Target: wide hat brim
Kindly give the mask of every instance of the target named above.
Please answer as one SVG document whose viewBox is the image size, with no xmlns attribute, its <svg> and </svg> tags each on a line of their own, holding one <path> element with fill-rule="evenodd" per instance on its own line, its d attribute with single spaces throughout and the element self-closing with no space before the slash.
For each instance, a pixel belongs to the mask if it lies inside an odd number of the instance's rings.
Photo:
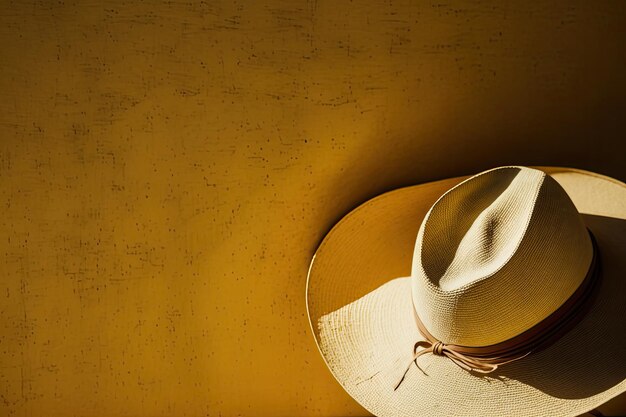
<svg viewBox="0 0 626 417">
<path fill-rule="evenodd" d="M 311 326 L 320 351 L 332 373 L 345 390 L 366 409 L 378 416 L 428 416 L 579 415 L 593 409 L 626 391 L 626 197 L 626 185 L 614 179 L 584 171 L 566 168 L 539 167 L 563 186 L 597 240 L 601 272 L 599 284 L 589 310 L 579 323 L 553 344 L 518 361 L 504 365 L 491 374 L 483 375 L 463 370 L 446 357 L 426 355 L 419 358 L 420 369 L 412 365 L 401 387 L 394 389 L 411 361 L 414 343 L 424 339 L 418 331 L 412 312 L 410 281 L 411 259 L 418 229 L 427 211 L 442 194 L 467 177 L 454 178 L 391 191 L 366 202 L 345 216 L 326 236 L 316 252 L 310 267 L 307 285 L 307 305 Z"/>
</svg>

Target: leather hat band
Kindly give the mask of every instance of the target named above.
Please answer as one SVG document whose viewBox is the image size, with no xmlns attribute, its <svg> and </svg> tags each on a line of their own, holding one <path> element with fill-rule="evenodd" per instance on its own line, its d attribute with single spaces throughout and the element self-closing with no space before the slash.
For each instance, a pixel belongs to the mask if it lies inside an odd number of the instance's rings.
<svg viewBox="0 0 626 417">
<path fill-rule="evenodd" d="M 553 343 L 578 323 L 588 310 L 591 304 L 590 300 L 599 280 L 599 267 L 597 243 L 593 234 L 589 231 L 593 249 L 592 261 L 586 276 L 580 285 L 565 303 L 550 315 L 533 327 L 510 339 L 493 345 L 478 347 L 472 347 L 448 344 L 438 340 L 428 331 L 413 307 L 414 316 L 419 331 L 426 340 L 419 341 L 414 345 L 413 358 L 394 390 L 397 390 L 405 378 L 412 362 L 421 370 L 417 362 L 418 357 L 430 353 L 435 355 L 447 357 L 464 370 L 487 374 L 493 372 L 500 366 L 520 359 L 534 352 L 539 351 Z"/>
</svg>

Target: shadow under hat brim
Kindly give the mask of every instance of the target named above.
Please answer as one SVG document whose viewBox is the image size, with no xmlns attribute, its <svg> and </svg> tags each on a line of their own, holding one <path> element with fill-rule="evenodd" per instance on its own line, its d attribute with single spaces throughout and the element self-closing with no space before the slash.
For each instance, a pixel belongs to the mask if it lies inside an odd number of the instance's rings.
<svg viewBox="0 0 626 417">
<path fill-rule="evenodd" d="M 319 348 L 331 372 L 347 392 L 366 409 L 378 416 L 446 415 L 470 416 L 475 415 L 579 415 L 626 391 L 626 291 L 626 186 L 619 181 L 589 172 L 566 168 L 541 167 L 564 187 L 596 238 L 599 250 L 600 280 L 589 311 L 577 325 L 555 343 L 516 362 L 505 365 L 490 374 L 482 375 L 464 371 L 447 358 L 430 355 L 421 356 L 418 362 L 421 369 L 412 366 L 400 388 L 393 390 L 411 361 L 414 342 L 423 340 L 413 320 L 410 281 L 409 276 L 415 236 L 425 215 L 434 202 L 446 191 L 466 178 L 461 177 L 395 190 L 368 201 L 345 216 L 327 235 L 318 249 L 311 264 L 307 286 L 307 304 L 311 326 Z"/>
</svg>

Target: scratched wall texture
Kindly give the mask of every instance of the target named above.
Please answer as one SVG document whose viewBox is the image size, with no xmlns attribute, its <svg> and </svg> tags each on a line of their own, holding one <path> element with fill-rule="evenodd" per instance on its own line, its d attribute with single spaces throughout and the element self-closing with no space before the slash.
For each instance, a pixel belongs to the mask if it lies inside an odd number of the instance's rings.
<svg viewBox="0 0 626 417">
<path fill-rule="evenodd" d="M 356 415 L 365 413 L 336 384 L 316 350 L 305 312 L 305 282 L 309 260 L 325 232 L 352 207 L 386 190 L 512 163 L 575 166 L 626 179 L 623 145 L 626 131 L 626 2 L 528 2 L 290 1 L 126 2 L 37 0 L 14 2 L 4 0 L 0 7 L 0 256 L 0 415 L 15 416 L 219 416 Z"/>
</svg>

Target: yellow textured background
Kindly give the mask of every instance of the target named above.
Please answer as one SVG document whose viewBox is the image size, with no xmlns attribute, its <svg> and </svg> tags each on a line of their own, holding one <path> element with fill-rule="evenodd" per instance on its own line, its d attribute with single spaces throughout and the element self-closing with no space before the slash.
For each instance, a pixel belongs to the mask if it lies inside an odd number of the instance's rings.
<svg viewBox="0 0 626 417">
<path fill-rule="evenodd" d="M 343 415 L 364 413 L 337 385 L 319 356 L 306 318 L 304 293 L 308 262 L 323 235 L 345 212 L 374 195 L 401 186 L 474 172 L 504 163 L 575 166 L 625 179 L 626 49 L 626 2 L 467 2 L 333 1 L 83 2 L 39 0 L 1 3 L 0 10 L 0 278 L 0 416 Z"/>
</svg>

